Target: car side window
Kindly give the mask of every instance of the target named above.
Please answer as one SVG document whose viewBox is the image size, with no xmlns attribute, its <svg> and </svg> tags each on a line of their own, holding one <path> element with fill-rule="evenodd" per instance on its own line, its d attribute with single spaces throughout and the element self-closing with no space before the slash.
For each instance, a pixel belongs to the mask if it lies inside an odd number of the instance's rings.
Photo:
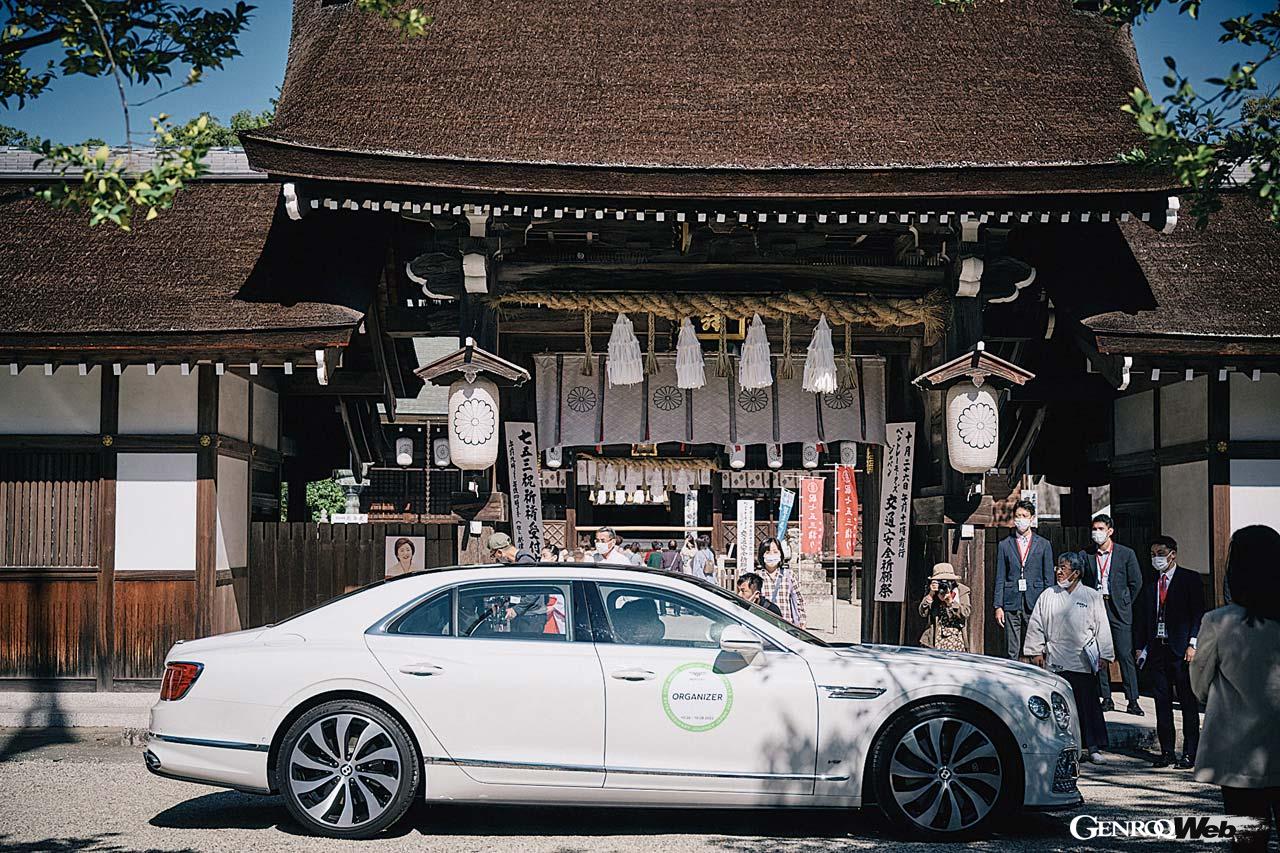
<svg viewBox="0 0 1280 853">
<path fill-rule="evenodd" d="M 453 636 L 453 607 L 452 592 L 447 590 L 429 598 L 395 620 L 388 628 L 388 633 L 423 636 Z"/>
<path fill-rule="evenodd" d="M 720 611 L 686 596 L 659 588 L 601 583 L 598 587 L 602 597 L 609 634 L 613 642 L 622 644 L 717 649 L 722 631 L 728 625 L 738 623 Z"/>
<path fill-rule="evenodd" d="M 544 641 L 566 641 L 570 639 L 573 608 L 569 583 L 512 581 L 460 587 L 458 591 L 457 617 L 459 637 Z"/>
</svg>

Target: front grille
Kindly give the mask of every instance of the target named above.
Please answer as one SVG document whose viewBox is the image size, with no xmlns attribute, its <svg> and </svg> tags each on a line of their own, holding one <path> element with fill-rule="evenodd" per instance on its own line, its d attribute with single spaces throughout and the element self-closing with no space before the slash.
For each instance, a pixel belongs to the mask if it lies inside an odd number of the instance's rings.
<svg viewBox="0 0 1280 853">
<path fill-rule="evenodd" d="M 1069 794 L 1077 791 L 1077 779 L 1079 775 L 1079 769 L 1076 748 L 1070 748 L 1062 751 L 1056 763 L 1053 784 L 1053 793 L 1058 794 Z"/>
</svg>

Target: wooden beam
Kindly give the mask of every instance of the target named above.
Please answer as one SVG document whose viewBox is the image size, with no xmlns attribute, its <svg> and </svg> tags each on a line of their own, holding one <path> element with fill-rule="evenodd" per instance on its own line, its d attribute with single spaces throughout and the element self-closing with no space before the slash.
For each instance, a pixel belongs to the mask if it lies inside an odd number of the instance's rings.
<svg viewBox="0 0 1280 853">
<path fill-rule="evenodd" d="M 199 365 L 198 372 L 197 424 L 200 435 L 197 458 L 195 589 L 195 636 L 202 637 L 212 634 L 214 627 L 214 598 L 216 594 L 217 468 L 217 448 L 215 439 L 218 427 L 218 379 L 211 365 Z"/>
<path fill-rule="evenodd" d="M 1224 589 L 1228 550 L 1231 536 L 1230 407 L 1230 382 L 1211 377 L 1208 383 L 1208 504 L 1209 508 L 1210 564 L 1209 568 L 1213 608 L 1225 605 Z"/>
<path fill-rule="evenodd" d="M 119 378 L 109 370 L 101 370 L 100 427 L 103 438 L 99 440 L 99 475 L 96 520 L 97 560 L 98 564 L 97 611 L 95 638 L 95 675 L 96 689 L 109 692 L 114 686 L 114 595 L 116 547 L 115 542 L 117 466 L 117 452 L 114 444 L 106 444 L 105 437 L 114 435 L 118 427 L 119 393 Z"/>
<path fill-rule="evenodd" d="M 939 267 L 831 266 L 814 264 L 649 262 L 636 264 L 542 263 L 505 260 L 496 272 L 497 282 L 507 290 L 538 288 L 559 290 L 592 289 L 616 290 L 623 280 L 628 288 L 658 287 L 667 290 L 689 290 L 741 292 L 782 289 L 803 284 L 826 288 L 841 284 L 849 286 L 927 288 L 943 283 L 945 272 Z"/>
</svg>

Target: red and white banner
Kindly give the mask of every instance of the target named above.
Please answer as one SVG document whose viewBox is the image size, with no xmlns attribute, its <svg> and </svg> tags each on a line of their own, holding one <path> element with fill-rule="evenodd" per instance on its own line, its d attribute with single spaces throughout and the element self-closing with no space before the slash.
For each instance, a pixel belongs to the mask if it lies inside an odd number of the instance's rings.
<svg viewBox="0 0 1280 853">
<path fill-rule="evenodd" d="M 855 479 L 855 469 L 851 466 L 840 465 L 836 467 L 836 504 L 835 527 L 837 557 L 853 557 L 857 539 L 859 510 Z"/>
<path fill-rule="evenodd" d="M 800 550 L 802 554 L 821 554 L 824 528 L 823 513 L 823 502 L 824 482 L 823 478 L 801 478 L 801 525 Z"/>
</svg>

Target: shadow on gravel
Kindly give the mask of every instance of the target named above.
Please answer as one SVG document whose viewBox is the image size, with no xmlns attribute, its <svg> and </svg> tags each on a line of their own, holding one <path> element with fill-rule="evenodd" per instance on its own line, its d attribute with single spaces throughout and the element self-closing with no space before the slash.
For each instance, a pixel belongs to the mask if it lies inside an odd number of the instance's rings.
<svg viewBox="0 0 1280 853">
<path fill-rule="evenodd" d="M 102 834 L 78 837 L 49 838 L 36 841 L 13 842 L 8 840 L 9 836 L 0 835 L 0 853 L 72 853 L 72 851 L 88 851 L 92 853 L 199 853 L 195 848 L 186 848 L 182 849 L 166 848 L 162 851 L 157 848 L 139 848 L 115 843 L 118 833 L 102 833 Z"/>
<path fill-rule="evenodd" d="M 57 719 L 61 708 L 57 692 L 31 694 L 39 697 L 34 703 L 23 709 L 23 720 L 20 726 L 13 729 L 14 734 L 0 745 L 0 762 L 4 762 L 33 749 L 55 743 L 70 743 L 75 741 L 74 731 L 60 724 L 48 726 L 40 724 L 49 719 Z"/>
<path fill-rule="evenodd" d="M 285 831 L 295 830 L 294 825 L 279 797 L 248 794 L 235 791 L 219 791 L 181 802 L 159 813 L 148 822 L 151 826 L 170 829 L 263 829 L 277 827 Z"/>
</svg>

